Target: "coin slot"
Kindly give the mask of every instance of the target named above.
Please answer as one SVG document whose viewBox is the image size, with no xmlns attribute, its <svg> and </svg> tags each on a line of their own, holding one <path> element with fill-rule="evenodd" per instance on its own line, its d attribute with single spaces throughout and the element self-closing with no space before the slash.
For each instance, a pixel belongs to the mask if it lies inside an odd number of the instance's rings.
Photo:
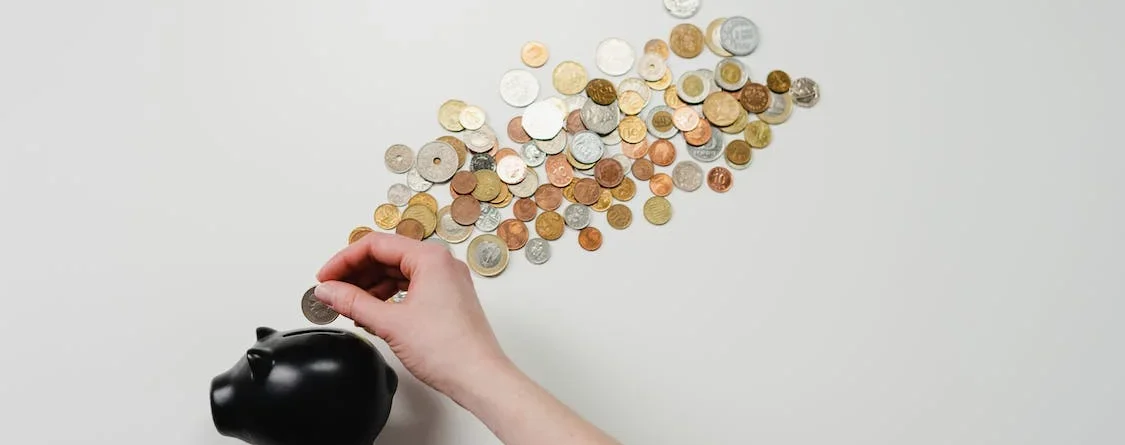
<svg viewBox="0 0 1125 445">
<path fill-rule="evenodd" d="M 332 334 L 339 335 L 344 335 L 345 333 L 337 330 L 327 329 L 307 329 L 307 330 L 284 333 L 282 337 L 288 337 L 302 335 L 318 333 Z"/>
</svg>

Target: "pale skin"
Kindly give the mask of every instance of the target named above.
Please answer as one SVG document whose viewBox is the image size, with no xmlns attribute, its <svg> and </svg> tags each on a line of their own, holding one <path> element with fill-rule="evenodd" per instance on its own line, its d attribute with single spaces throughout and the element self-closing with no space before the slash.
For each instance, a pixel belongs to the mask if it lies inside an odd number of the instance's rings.
<svg viewBox="0 0 1125 445">
<path fill-rule="evenodd" d="M 394 234 L 372 232 L 345 248 L 329 260 L 316 275 L 320 283 L 315 292 L 317 298 L 368 331 L 384 340 L 408 371 L 421 381 L 445 395 L 480 419 L 505 445 L 616 445 L 620 443 L 573 411 L 518 369 L 501 348 L 480 304 L 467 266 L 439 245 L 418 241 Z M 400 289 L 407 289 L 408 297 L 401 304 L 386 301 Z"/>
</svg>

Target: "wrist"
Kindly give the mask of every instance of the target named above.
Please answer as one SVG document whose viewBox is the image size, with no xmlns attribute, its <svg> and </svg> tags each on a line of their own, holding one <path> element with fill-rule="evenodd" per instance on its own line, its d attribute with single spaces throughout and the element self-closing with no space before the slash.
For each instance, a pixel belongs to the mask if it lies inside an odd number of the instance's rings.
<svg viewBox="0 0 1125 445">
<path fill-rule="evenodd" d="M 461 366 L 455 377 L 443 383 L 439 391 L 445 394 L 456 403 L 473 412 L 483 403 L 487 403 L 488 399 L 494 395 L 509 393 L 526 377 L 507 356 L 498 356 L 478 360 Z"/>
</svg>

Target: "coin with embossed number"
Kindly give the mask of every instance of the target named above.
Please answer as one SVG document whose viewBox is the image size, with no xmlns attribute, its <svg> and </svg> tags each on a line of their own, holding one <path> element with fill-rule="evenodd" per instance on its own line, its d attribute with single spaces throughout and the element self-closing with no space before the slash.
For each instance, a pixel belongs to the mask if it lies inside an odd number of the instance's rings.
<svg viewBox="0 0 1125 445">
<path fill-rule="evenodd" d="M 524 248 L 526 258 L 531 264 L 540 265 L 545 263 L 551 258 L 551 252 L 549 243 L 545 240 L 541 238 L 533 238 L 528 240 L 528 241 Z"/>
<path fill-rule="evenodd" d="M 727 18 L 720 28 L 720 45 L 725 49 L 736 56 L 746 56 L 753 52 L 759 44 L 760 36 L 757 25 L 746 17 L 738 16 Z"/>
<path fill-rule="evenodd" d="M 478 236 L 471 241 L 467 249 L 468 264 L 473 271 L 484 277 L 492 277 L 500 274 L 508 266 L 509 256 L 507 245 L 503 239 L 496 235 L 486 233 Z"/>
<path fill-rule="evenodd" d="M 326 325 L 332 323 L 339 315 L 335 310 L 317 300 L 314 293 L 316 288 L 315 286 L 308 289 L 302 297 L 301 302 L 302 313 L 309 322 L 318 325 Z"/>
</svg>

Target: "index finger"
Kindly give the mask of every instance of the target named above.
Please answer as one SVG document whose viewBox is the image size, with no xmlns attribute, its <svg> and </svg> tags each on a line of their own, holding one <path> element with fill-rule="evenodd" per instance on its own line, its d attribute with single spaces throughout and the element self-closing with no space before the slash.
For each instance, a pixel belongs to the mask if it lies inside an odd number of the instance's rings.
<svg viewBox="0 0 1125 445">
<path fill-rule="evenodd" d="M 360 275 L 374 268 L 397 267 L 408 280 L 416 270 L 419 255 L 424 249 L 425 243 L 401 235 L 377 232 L 371 232 L 334 255 L 317 273 L 317 280 L 321 282 L 336 280 L 342 280 L 346 277 Z"/>
</svg>

